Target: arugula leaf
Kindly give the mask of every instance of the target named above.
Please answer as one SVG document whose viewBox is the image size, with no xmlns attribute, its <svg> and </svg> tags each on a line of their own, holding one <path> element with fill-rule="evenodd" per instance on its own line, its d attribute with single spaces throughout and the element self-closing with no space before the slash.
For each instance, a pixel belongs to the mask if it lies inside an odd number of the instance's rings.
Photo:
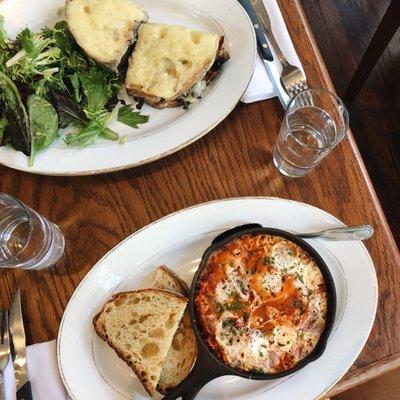
<svg viewBox="0 0 400 400">
<path fill-rule="evenodd" d="M 0 144 L 2 141 L 2 139 L 4 135 L 6 127 L 8 126 L 8 122 L 6 118 L 5 117 L 1 117 L 3 118 L 0 118 Z"/>
<path fill-rule="evenodd" d="M 33 165 L 35 155 L 37 151 L 45 149 L 51 145 L 57 136 L 58 132 L 58 116 L 52 105 L 43 97 L 36 95 L 31 95 L 28 100 L 29 119 L 32 138 L 31 147 L 30 166 Z"/>
<path fill-rule="evenodd" d="M 62 91 L 58 90 L 52 90 L 50 95 L 52 103 L 58 114 L 61 128 L 64 128 L 71 124 L 81 125 L 85 125 L 89 122 L 80 104 L 76 103 L 72 97 L 68 94 Z"/>
<path fill-rule="evenodd" d="M 38 56 L 39 52 L 40 52 L 39 47 L 34 38 L 34 36 L 32 32 L 29 28 L 26 28 L 20 32 L 17 36 L 17 40 L 22 44 L 22 47 L 29 56 L 33 58 Z"/>
<path fill-rule="evenodd" d="M 117 119 L 118 121 L 130 126 L 135 129 L 137 129 L 140 127 L 137 125 L 146 123 L 150 120 L 148 115 L 143 115 L 138 112 L 133 111 L 131 107 L 129 106 L 122 106 L 118 111 L 118 117 Z"/>
<path fill-rule="evenodd" d="M 4 28 L 4 17 L 0 15 L 0 47 L 5 47 L 5 46 L 8 41 L 8 36 Z"/>
<path fill-rule="evenodd" d="M 68 76 L 69 79 L 71 83 L 73 90 L 74 100 L 80 103 L 82 100 L 82 96 L 80 90 L 80 82 L 79 77 L 77 73 L 75 73 L 73 74 Z"/>
<path fill-rule="evenodd" d="M 105 114 L 99 116 L 95 119 L 91 121 L 85 126 L 81 127 L 75 132 L 68 134 L 65 140 L 66 144 L 81 147 L 81 148 L 86 147 L 90 145 L 100 136 L 104 137 L 110 140 L 116 140 L 120 137 L 116 133 L 110 130 L 106 126 L 109 121 L 109 114 L 105 113 Z"/>
<path fill-rule="evenodd" d="M 83 88 L 87 102 L 85 109 L 90 114 L 96 114 L 103 111 L 107 102 L 112 95 L 115 89 L 113 80 L 109 78 L 110 72 L 99 68 L 93 67 L 87 72 L 83 72 L 79 73 L 79 78 Z"/>
<path fill-rule="evenodd" d="M 6 31 L 5 32 L 4 25 L 4 17 L 0 15 L 0 69 L 3 70 L 5 69 L 5 63 L 9 56 L 8 52 L 9 50 L 9 42 Z"/>
<path fill-rule="evenodd" d="M 3 139 L 2 144 L 7 143 L 11 143 L 15 149 L 20 151 L 29 156 L 31 152 L 31 139 L 28 116 L 26 109 L 23 103 L 19 92 L 15 84 L 7 75 L 0 71 L 0 98 L 3 102 L 5 107 L 5 116 L 8 121 L 8 125 L 5 131 L 5 137 Z"/>
</svg>

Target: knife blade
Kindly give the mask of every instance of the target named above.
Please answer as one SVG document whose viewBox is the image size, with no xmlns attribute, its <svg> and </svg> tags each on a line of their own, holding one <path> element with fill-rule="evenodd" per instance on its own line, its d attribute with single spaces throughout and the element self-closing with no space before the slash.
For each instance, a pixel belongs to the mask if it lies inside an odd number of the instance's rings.
<svg viewBox="0 0 400 400">
<path fill-rule="evenodd" d="M 27 371 L 26 348 L 26 340 L 21 305 L 21 298 L 20 289 L 18 289 L 14 297 L 10 314 L 10 327 L 12 343 L 13 362 L 14 366 L 16 384 L 17 394 L 17 400 L 32 400 L 32 395 L 30 383 L 28 380 Z"/>
<path fill-rule="evenodd" d="M 245 10 L 249 17 L 253 25 L 257 40 L 257 47 L 261 58 L 266 61 L 273 61 L 273 56 L 267 40 L 266 32 L 263 26 L 262 21 L 258 18 L 256 13 L 251 3 L 252 0 L 238 0 L 239 2 Z"/>
</svg>

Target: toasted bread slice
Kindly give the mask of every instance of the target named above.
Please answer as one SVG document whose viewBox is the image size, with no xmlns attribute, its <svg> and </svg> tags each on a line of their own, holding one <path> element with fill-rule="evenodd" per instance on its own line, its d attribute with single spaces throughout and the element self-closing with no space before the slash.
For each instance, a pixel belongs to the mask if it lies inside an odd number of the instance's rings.
<svg viewBox="0 0 400 400">
<path fill-rule="evenodd" d="M 137 6 L 130 0 L 66 0 L 66 17 L 69 28 L 72 34 L 79 45 L 89 56 L 101 64 L 109 68 L 113 69 L 117 68 L 128 49 L 135 39 L 137 30 L 140 24 L 148 20 L 147 13 L 141 8 Z"/>
<path fill-rule="evenodd" d="M 186 93 L 203 79 L 214 63 L 221 49 L 224 40 L 223 36 L 217 34 L 201 32 L 180 26 L 175 26 L 160 24 L 148 23 L 142 25 L 138 32 L 138 39 L 133 52 L 130 58 L 125 85 L 128 92 L 135 97 L 142 99 L 149 104 L 157 108 L 174 107 L 184 103 L 180 96 Z"/>
<path fill-rule="evenodd" d="M 193 365 L 197 355 L 197 344 L 195 335 L 191 327 L 190 317 L 188 311 L 186 310 L 175 335 L 165 360 L 158 384 L 156 389 L 161 393 L 166 394 L 169 388 L 177 386 L 189 373 Z M 161 266 L 156 270 L 156 274 L 152 286 L 157 288 L 174 291 L 185 296 L 189 295 L 187 285 L 181 279 L 165 266 Z"/>
<path fill-rule="evenodd" d="M 189 289 L 185 282 L 165 265 L 161 265 L 163 266 L 158 267 L 155 273 L 155 275 L 152 283 L 152 287 L 155 288 L 167 290 L 175 292 L 182 295 L 182 296 L 187 297 L 189 292 Z"/>
<path fill-rule="evenodd" d="M 145 289 L 136 291 L 118 293 L 109 299 L 98 314 L 94 317 L 93 322 L 96 333 L 114 349 L 120 358 L 124 360 L 133 370 L 138 377 L 149 394 L 154 396 L 164 362 L 180 322 L 188 301 L 181 295 L 168 291 L 157 289 Z"/>
</svg>

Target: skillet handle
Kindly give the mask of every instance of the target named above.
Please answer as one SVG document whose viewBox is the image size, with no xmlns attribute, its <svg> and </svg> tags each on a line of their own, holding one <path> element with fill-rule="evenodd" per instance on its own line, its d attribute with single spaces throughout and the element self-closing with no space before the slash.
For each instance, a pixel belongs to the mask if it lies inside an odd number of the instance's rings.
<svg viewBox="0 0 400 400">
<path fill-rule="evenodd" d="M 205 349 L 199 349 L 198 357 L 192 370 L 186 378 L 177 386 L 169 390 L 162 400 L 174 400 L 180 398 L 183 400 L 193 400 L 204 386 L 209 382 L 221 376 L 232 374 L 224 366 L 219 364 Z"/>
<path fill-rule="evenodd" d="M 246 224 L 239 226 L 235 227 L 226 231 L 215 237 L 213 241 L 212 240 L 212 245 L 213 245 L 222 241 L 234 234 L 239 233 L 246 230 L 254 228 L 262 228 L 262 225 L 261 225 L 257 223 L 248 223 L 250 224 Z"/>
</svg>

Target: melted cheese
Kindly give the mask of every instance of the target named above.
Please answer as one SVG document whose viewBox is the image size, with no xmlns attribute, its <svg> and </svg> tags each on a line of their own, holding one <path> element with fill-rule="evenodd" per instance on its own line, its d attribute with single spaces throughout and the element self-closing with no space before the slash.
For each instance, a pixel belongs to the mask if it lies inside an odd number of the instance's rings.
<svg viewBox="0 0 400 400">
<path fill-rule="evenodd" d="M 272 249 L 272 255 L 274 264 L 277 268 L 282 269 L 288 269 L 296 263 L 297 259 L 297 250 L 296 246 L 292 243 L 287 241 L 281 241 L 274 245 Z"/>
<path fill-rule="evenodd" d="M 146 12 L 137 6 L 131 0 L 68 0 L 66 12 L 68 25 L 73 35 L 77 42 L 88 55 L 97 61 L 108 66 L 116 67 L 129 46 L 133 41 L 138 24 L 148 19 Z"/>
<path fill-rule="evenodd" d="M 126 80 L 126 86 L 128 90 L 137 90 L 149 95 L 168 100 L 174 99 L 194 86 L 197 82 L 201 81 L 214 62 L 219 49 L 220 35 L 202 32 L 179 26 L 172 26 L 152 23 L 142 25 L 139 31 L 139 37 L 133 53 L 130 59 Z M 200 84 L 196 90 L 205 88 Z"/>
<path fill-rule="evenodd" d="M 314 349 L 324 328 L 327 309 L 327 300 L 323 277 L 314 260 L 297 245 L 279 237 L 262 235 L 253 237 L 247 236 L 230 242 L 210 257 L 201 281 L 201 287 L 195 301 L 202 326 L 208 334 L 206 338 L 209 345 L 230 365 L 248 371 L 275 373 L 284 371 L 292 367 Z"/>
</svg>

